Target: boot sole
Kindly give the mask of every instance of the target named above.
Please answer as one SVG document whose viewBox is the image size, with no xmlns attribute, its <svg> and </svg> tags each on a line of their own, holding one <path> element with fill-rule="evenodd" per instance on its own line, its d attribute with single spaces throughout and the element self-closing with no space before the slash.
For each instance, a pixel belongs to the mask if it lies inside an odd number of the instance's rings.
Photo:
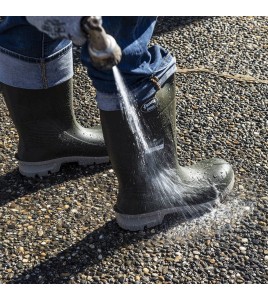
<svg viewBox="0 0 268 300">
<path fill-rule="evenodd" d="M 234 184 L 234 176 L 230 183 L 222 193 L 219 197 L 212 201 L 205 203 L 197 205 L 191 207 L 192 213 L 189 212 L 189 206 L 185 205 L 186 206 L 181 206 L 160 210 L 153 212 L 143 214 L 135 215 L 131 215 L 116 213 L 116 220 L 119 226 L 123 229 L 131 231 L 138 231 L 143 230 L 146 228 L 150 228 L 159 225 L 163 222 L 165 216 L 176 213 L 180 214 L 184 216 L 190 215 L 189 219 L 195 217 L 201 216 L 205 213 L 209 212 L 220 202 L 228 195 L 233 188 Z"/>
<path fill-rule="evenodd" d="M 71 157 L 66 157 L 50 160 L 38 162 L 27 162 L 19 161 L 19 170 L 21 174 L 27 177 L 35 177 L 37 176 L 44 177 L 57 172 L 60 170 L 62 164 L 75 162 L 82 166 L 94 165 L 95 164 L 100 164 L 109 162 L 109 158 L 108 156 L 98 157 L 89 157 L 73 156 Z"/>
</svg>

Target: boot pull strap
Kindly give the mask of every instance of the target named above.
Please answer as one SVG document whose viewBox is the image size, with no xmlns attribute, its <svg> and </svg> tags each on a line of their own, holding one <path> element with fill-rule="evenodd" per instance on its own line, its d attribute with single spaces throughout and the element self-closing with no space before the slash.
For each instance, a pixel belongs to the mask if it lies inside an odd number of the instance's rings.
<svg viewBox="0 0 268 300">
<path fill-rule="evenodd" d="M 159 83 L 159 79 L 155 76 L 151 76 L 150 80 L 155 86 L 157 90 L 160 90 L 161 89 L 161 85 Z"/>
</svg>

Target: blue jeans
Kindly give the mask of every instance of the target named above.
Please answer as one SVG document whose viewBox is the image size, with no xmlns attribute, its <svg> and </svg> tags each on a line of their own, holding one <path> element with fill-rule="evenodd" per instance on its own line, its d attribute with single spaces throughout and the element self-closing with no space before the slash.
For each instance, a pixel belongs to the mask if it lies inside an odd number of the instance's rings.
<svg viewBox="0 0 268 300">
<path fill-rule="evenodd" d="M 0 81 L 8 85 L 20 88 L 29 89 L 44 89 L 55 86 L 64 82 L 73 76 L 72 45 L 71 41 L 64 39 L 53 40 L 44 33 L 40 32 L 33 26 L 28 23 L 25 17 L 4 17 L 0 22 Z M 175 58 L 160 46 L 156 45 L 149 48 L 147 47 L 152 35 L 156 22 L 156 17 L 103 17 L 103 26 L 107 32 L 113 36 L 121 48 L 123 55 L 118 67 L 122 74 L 127 85 L 134 95 L 137 102 L 142 103 L 155 94 L 157 89 L 151 78 L 156 77 L 160 85 L 175 72 L 176 66 Z M 87 68 L 89 77 L 90 77 L 96 90 L 96 98 L 99 109 L 112 111 L 120 109 L 120 99 L 116 87 L 112 71 L 100 71 L 93 67 L 90 61 L 86 45 L 83 45 L 81 53 L 81 61 Z"/>
</svg>

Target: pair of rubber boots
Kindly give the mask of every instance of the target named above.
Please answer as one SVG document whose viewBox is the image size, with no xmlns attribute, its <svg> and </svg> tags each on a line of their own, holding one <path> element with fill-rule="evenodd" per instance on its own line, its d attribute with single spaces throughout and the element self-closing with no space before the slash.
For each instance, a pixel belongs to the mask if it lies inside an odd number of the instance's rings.
<svg viewBox="0 0 268 300">
<path fill-rule="evenodd" d="M 72 79 L 55 87 L 43 90 L 30 90 L 14 88 L 3 84 L 2 88 L 4 97 L 11 117 L 19 134 L 19 141 L 17 157 L 21 174 L 29 177 L 44 176 L 58 171 L 63 163 L 74 162 L 84 165 L 103 163 L 110 160 L 118 179 L 119 186 L 118 199 L 115 206 L 116 220 L 121 228 L 134 231 L 141 230 L 161 224 L 165 216 L 174 213 L 181 213 L 188 217 L 196 217 L 211 209 L 216 203 L 225 197 L 232 188 L 234 183 L 234 175 L 231 165 L 221 159 L 212 159 L 200 162 L 192 166 L 182 167 L 178 165 L 176 146 L 176 116 L 175 87 L 174 76 L 171 76 L 153 98 L 149 99 L 138 108 L 139 119 L 149 146 L 148 154 L 139 147 L 137 140 L 121 111 L 100 111 L 101 122 L 103 133 L 100 127 L 86 129 L 79 125 L 75 119 L 73 109 L 72 86 Z"/>
</svg>

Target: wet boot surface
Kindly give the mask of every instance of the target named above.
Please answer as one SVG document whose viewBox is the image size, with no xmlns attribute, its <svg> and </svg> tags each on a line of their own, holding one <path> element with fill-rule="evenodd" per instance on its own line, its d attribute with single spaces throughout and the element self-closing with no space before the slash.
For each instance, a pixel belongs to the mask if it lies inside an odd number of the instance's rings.
<svg viewBox="0 0 268 300">
<path fill-rule="evenodd" d="M 63 166 L 60 172 L 42 179 L 26 178 L 20 175 L 14 155 L 17 150 L 18 135 L 0 95 L 0 283 L 29 283 L 221 283 L 267 283 L 267 213 L 268 205 L 267 182 L 267 84 L 267 17 L 227 17 L 211 18 L 168 17 L 160 19 L 152 43 L 158 43 L 171 50 L 176 57 L 178 70 L 176 75 L 177 99 L 176 115 L 178 163 L 183 167 L 208 158 L 218 157 L 230 162 L 234 168 L 236 179 L 234 190 L 225 202 L 216 211 L 186 222 L 176 216 L 170 216 L 159 226 L 143 231 L 131 232 L 120 229 L 116 222 L 113 207 L 117 202 L 118 182 L 110 164 L 100 166 L 82 167 L 72 164 Z M 78 121 L 85 127 L 101 124 L 94 99 L 95 92 L 87 78 L 86 70 L 79 64 L 79 52 L 75 50 L 74 107 Z M 242 76 L 234 78 L 235 73 Z"/>
<path fill-rule="evenodd" d="M 71 79 L 52 88 L 37 90 L 33 90 L 17 88 L 2 84 L 2 89 L 5 101 L 11 118 L 19 135 L 18 149 L 15 156 L 19 161 L 19 167 L 20 173 L 28 177 L 41 176 L 47 176 L 48 174 L 58 172 L 63 163 L 76 162 L 82 165 L 90 165 L 109 161 L 103 137 L 101 126 L 86 128 L 80 125 L 76 120 L 73 109 L 73 81 Z"/>
<path fill-rule="evenodd" d="M 201 216 L 212 209 L 230 193 L 234 185 L 234 173 L 231 165 L 222 159 L 213 158 L 202 161 L 187 167 L 179 167 L 176 148 L 177 143 L 176 136 L 176 108 L 175 85 L 175 76 L 171 76 L 154 96 L 130 111 L 101 111 L 101 120 L 105 141 L 111 162 L 119 183 L 118 201 L 115 206 L 116 219 L 120 227 L 127 230 L 136 231 L 155 226 L 161 224 L 165 216 L 171 213 L 180 213 L 187 219 Z M 137 128 L 131 129 L 135 122 L 133 117 L 136 113 L 138 120 Z M 149 111 L 143 108 L 150 107 Z M 125 99 L 124 101 L 132 101 Z"/>
</svg>

